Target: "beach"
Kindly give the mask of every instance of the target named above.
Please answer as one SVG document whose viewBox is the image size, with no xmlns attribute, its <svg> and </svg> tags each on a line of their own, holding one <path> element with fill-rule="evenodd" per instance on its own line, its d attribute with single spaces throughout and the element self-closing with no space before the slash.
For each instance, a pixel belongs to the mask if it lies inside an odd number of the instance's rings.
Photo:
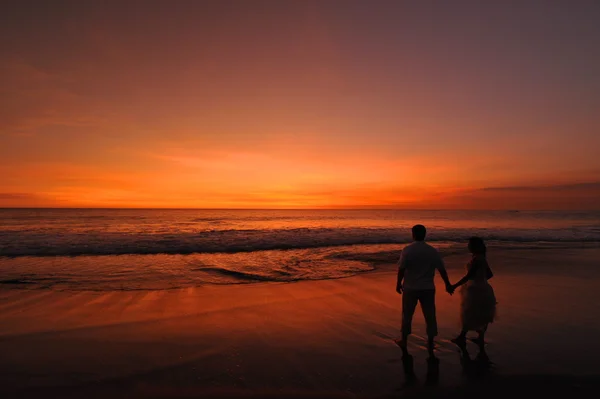
<svg viewBox="0 0 600 399">
<path fill-rule="evenodd" d="M 600 89 L 600 1 L 440 1 L 436 2 L 347 0 L 45 1 L 3 1 L 0 10 L 0 269 L 0 399 L 335 398 L 361 399 L 436 398 L 535 399 L 594 397 L 600 392 Z"/>
<path fill-rule="evenodd" d="M 393 341 L 400 333 L 400 296 L 394 291 L 396 272 L 393 264 L 380 265 L 377 270 L 346 278 L 329 280 L 228 285 L 209 285 L 169 290 L 120 290 L 104 291 L 4 288 L 0 290 L 0 386 L 4 397 L 354 397 L 449 396 L 486 389 L 491 396 L 505 394 L 508 389 L 580 393 L 600 387 L 600 348 L 596 342 L 600 330 L 598 293 L 600 254 L 600 248 L 572 249 L 499 250 L 490 252 L 490 263 L 496 275 L 492 282 L 498 298 L 499 319 L 489 328 L 487 353 L 494 366 L 474 382 L 462 369 L 458 348 L 448 341 L 458 333 L 458 296 L 447 296 L 438 277 L 437 309 L 440 328 L 436 352 L 439 363 L 439 380 L 428 381 L 423 317 L 417 309 L 409 347 L 418 381 L 407 385 L 401 350 Z M 445 258 L 452 282 L 460 279 L 468 254 L 454 254 Z M 468 345 L 473 358 L 478 354 L 474 344 Z"/>
<path fill-rule="evenodd" d="M 600 1 L 371 1 L 362 0 L 12 1 L 0 5 L 0 336 L 0 399 L 334 398 L 365 399 L 411 398 L 564 399 L 596 397 L 600 386 Z"/>
</svg>

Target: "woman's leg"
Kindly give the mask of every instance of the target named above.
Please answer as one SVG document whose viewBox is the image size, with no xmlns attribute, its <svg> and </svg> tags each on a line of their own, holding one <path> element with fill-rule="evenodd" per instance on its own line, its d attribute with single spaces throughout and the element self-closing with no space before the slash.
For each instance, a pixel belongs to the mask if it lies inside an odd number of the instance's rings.
<svg viewBox="0 0 600 399">
<path fill-rule="evenodd" d="M 488 326 L 488 324 L 485 324 L 482 329 L 478 330 L 478 344 L 481 350 L 482 349 L 483 349 L 485 345 L 485 334 L 487 330 Z"/>
<path fill-rule="evenodd" d="M 450 341 L 460 346 L 462 346 L 466 345 L 466 336 L 468 331 L 465 329 L 463 329 L 459 335 L 455 338 Z"/>
</svg>

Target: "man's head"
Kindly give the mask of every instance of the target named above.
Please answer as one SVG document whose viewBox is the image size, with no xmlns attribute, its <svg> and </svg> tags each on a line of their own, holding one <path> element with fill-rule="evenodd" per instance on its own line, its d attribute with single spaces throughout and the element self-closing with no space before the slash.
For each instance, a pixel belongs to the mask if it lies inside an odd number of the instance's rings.
<svg viewBox="0 0 600 399">
<path fill-rule="evenodd" d="M 414 241 L 424 241 L 426 236 L 426 230 L 425 226 L 419 224 L 412 227 L 412 234 Z"/>
</svg>

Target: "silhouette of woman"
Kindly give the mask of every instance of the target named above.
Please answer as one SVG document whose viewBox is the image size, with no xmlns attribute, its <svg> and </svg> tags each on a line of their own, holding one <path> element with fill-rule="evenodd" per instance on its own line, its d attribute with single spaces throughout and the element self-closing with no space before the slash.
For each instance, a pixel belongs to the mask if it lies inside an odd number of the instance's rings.
<svg viewBox="0 0 600 399">
<path fill-rule="evenodd" d="M 486 247 L 484 241 L 479 237 L 471 237 L 469 241 L 468 248 L 472 255 L 472 259 L 467 265 L 467 273 L 460 281 L 450 287 L 452 291 L 461 286 L 460 292 L 461 296 L 461 315 L 462 331 L 452 342 L 463 348 L 466 344 L 466 335 L 468 331 L 477 331 L 479 336 L 475 341 L 482 350 L 484 347 L 484 339 L 488 324 L 494 321 L 496 314 L 496 298 L 492 286 L 487 282 L 493 275 L 486 258 Z"/>
</svg>

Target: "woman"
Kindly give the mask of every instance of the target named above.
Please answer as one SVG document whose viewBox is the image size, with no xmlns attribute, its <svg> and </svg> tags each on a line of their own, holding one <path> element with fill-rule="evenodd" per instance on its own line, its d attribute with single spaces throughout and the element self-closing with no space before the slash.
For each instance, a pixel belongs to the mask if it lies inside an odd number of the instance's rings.
<svg viewBox="0 0 600 399">
<path fill-rule="evenodd" d="M 477 340 L 474 340 L 482 349 L 484 345 L 484 339 L 488 324 L 493 322 L 496 314 L 496 298 L 492 287 L 486 281 L 494 276 L 486 260 L 486 247 L 484 241 L 478 237 L 471 237 L 469 241 L 468 248 L 472 255 L 472 259 L 467 265 L 467 274 L 457 283 L 450 287 L 451 293 L 457 288 L 462 286 L 460 291 L 461 295 L 461 316 L 462 330 L 459 336 L 451 341 L 461 347 L 466 345 L 466 335 L 468 331 L 477 331 L 479 335 Z"/>
</svg>

